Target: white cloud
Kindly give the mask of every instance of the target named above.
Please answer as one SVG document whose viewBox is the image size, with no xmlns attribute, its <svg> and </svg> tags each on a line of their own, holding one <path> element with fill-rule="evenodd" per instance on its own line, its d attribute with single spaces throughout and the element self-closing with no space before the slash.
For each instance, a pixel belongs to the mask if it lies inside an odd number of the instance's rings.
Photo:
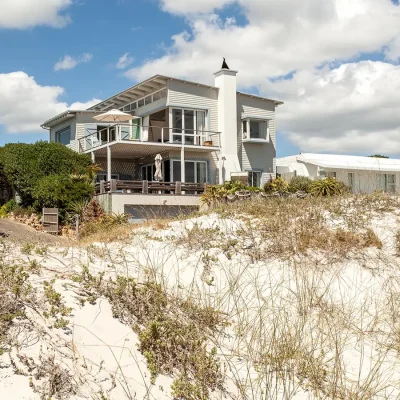
<svg viewBox="0 0 400 400">
<path fill-rule="evenodd" d="M 40 125 L 46 120 L 68 109 L 86 109 L 101 101 L 97 99 L 93 99 L 85 103 L 74 103 L 69 105 L 65 102 L 60 101 L 59 98 L 64 92 L 64 88 L 57 86 L 42 86 L 38 84 L 32 76 L 29 76 L 24 72 L 19 71 L 6 74 L 0 74 L 0 125 L 3 125 L 7 133 L 42 132 Z"/>
<path fill-rule="evenodd" d="M 0 0 L 0 29 L 25 29 L 37 26 L 48 26 L 56 28 L 61 28 L 67 25 L 70 21 L 70 17 L 64 11 L 73 4 L 73 0 L 4 0 Z"/>
<path fill-rule="evenodd" d="M 382 62 L 362 61 L 364 62 L 344 64 L 332 70 L 327 68 L 312 72 L 304 71 L 296 73 L 292 79 L 268 83 L 263 89 L 284 100 L 286 104 L 278 108 L 277 115 L 278 129 L 303 151 L 314 152 L 331 152 L 400 154 L 400 121 L 399 117 L 400 105 L 400 66 Z"/>
<path fill-rule="evenodd" d="M 128 52 L 127 52 L 120 57 L 116 65 L 116 68 L 119 69 L 124 69 L 126 68 L 134 62 L 134 58 L 130 56 Z"/>
<path fill-rule="evenodd" d="M 88 62 L 93 58 L 92 54 L 88 53 L 86 53 L 81 56 L 77 58 L 67 55 L 62 59 L 61 59 L 55 64 L 54 69 L 56 71 L 73 69 L 74 68 L 79 64 Z"/>
<path fill-rule="evenodd" d="M 284 130 L 289 139 L 304 151 L 362 152 L 380 151 L 390 154 L 400 154 L 400 123 L 397 116 L 400 109 L 399 67 L 388 63 L 354 62 L 361 54 L 379 53 L 388 60 L 395 61 L 399 59 L 400 51 L 399 29 L 400 23 L 400 7 L 389 0 L 236 0 L 248 23 L 239 26 L 233 18 L 223 19 L 218 15 L 219 8 L 234 3 L 230 0 L 205 1 L 195 0 L 160 0 L 161 7 L 168 12 L 185 16 L 189 29 L 172 36 L 172 44 L 161 57 L 147 60 L 141 65 L 125 72 L 126 76 L 137 82 L 156 74 L 164 74 L 206 83 L 213 83 L 212 73 L 219 68 L 224 56 L 231 68 L 239 70 L 238 81 L 241 90 L 253 91 L 256 86 L 262 95 L 286 101 L 285 105 L 278 109 L 277 118 L 278 129 Z M 284 81 L 275 79 L 297 71 L 292 79 Z"/>
<path fill-rule="evenodd" d="M 248 21 L 248 25 L 240 26 L 231 19 L 223 20 L 215 14 L 202 15 L 191 14 L 191 10 L 199 10 L 202 6 L 204 11 L 214 10 L 213 4 L 197 0 L 162 0 L 163 8 L 172 11 L 186 10 L 186 15 L 189 19 L 189 31 L 179 33 L 172 37 L 173 43 L 160 58 L 147 60 L 140 66 L 127 71 L 127 76 L 134 80 L 141 80 L 158 73 L 199 80 L 210 83 L 213 78 L 210 72 L 219 68 L 222 57 L 226 58 L 231 67 L 239 70 L 239 82 L 242 87 L 251 87 L 263 82 L 269 77 L 284 75 L 294 70 L 309 68 L 329 62 L 350 59 L 364 52 L 368 53 L 381 50 L 383 46 L 391 46 L 392 40 L 398 35 L 400 23 L 400 7 L 395 5 L 389 0 L 311 0 L 307 1 L 289 0 L 238 0 Z M 221 7 L 231 1 L 221 1 L 216 4 Z"/>
</svg>

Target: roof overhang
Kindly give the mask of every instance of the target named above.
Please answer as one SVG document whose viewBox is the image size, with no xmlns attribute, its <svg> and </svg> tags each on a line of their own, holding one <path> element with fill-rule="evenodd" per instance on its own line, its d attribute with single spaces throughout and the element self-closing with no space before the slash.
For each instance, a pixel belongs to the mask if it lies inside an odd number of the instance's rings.
<svg viewBox="0 0 400 400">
<path fill-rule="evenodd" d="M 73 118 L 80 113 L 96 114 L 100 113 L 96 111 L 82 110 L 66 110 L 66 111 L 44 122 L 41 126 L 41 128 L 46 129 L 48 129 L 56 125 Z"/>
<path fill-rule="evenodd" d="M 284 104 L 284 102 L 268 98 L 266 98 L 259 96 L 245 93 L 237 91 L 237 95 L 245 96 L 251 98 L 259 99 L 260 100 L 272 102 L 274 103 L 276 107 Z"/>
</svg>

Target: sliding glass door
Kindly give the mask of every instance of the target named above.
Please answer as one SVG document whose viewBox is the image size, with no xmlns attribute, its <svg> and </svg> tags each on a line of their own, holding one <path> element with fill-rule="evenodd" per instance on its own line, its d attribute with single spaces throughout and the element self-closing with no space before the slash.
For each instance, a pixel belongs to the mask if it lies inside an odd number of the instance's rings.
<svg viewBox="0 0 400 400">
<path fill-rule="evenodd" d="M 185 161 L 185 182 L 190 183 L 207 183 L 207 162 L 203 161 Z M 173 160 L 172 163 L 172 174 L 171 181 L 174 182 L 178 181 L 182 181 L 181 172 L 181 161 Z"/>
<path fill-rule="evenodd" d="M 205 139 L 203 136 L 206 128 L 206 111 L 202 111 L 189 109 L 184 109 L 172 108 L 172 139 L 174 143 L 182 143 L 184 138 L 184 144 L 191 145 L 202 145 Z"/>
</svg>

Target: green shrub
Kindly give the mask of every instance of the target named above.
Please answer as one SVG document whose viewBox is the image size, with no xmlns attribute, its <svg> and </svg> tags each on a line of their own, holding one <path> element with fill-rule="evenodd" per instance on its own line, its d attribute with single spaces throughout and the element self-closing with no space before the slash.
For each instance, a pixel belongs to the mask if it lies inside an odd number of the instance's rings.
<svg viewBox="0 0 400 400">
<path fill-rule="evenodd" d="M 280 177 L 277 178 L 272 180 L 265 183 L 264 187 L 264 191 L 268 193 L 273 193 L 277 192 L 281 194 L 284 194 L 289 192 L 289 185 L 287 181 Z"/>
<path fill-rule="evenodd" d="M 93 171 L 89 170 L 92 163 L 89 155 L 85 154 L 80 154 L 59 143 L 41 141 L 34 144 L 26 144 L 22 143 L 14 144 L 8 144 L 0 149 L 0 168 L 6 180 L 11 183 L 21 199 L 21 206 L 32 206 L 36 199 L 34 194 L 37 185 L 44 177 L 51 176 L 66 176 L 70 174 L 82 174 L 90 176 Z"/>
<path fill-rule="evenodd" d="M 17 203 L 13 199 L 9 201 L 2 206 L 0 208 L 0 217 L 6 217 L 11 212 L 15 209 L 17 208 Z"/>
<path fill-rule="evenodd" d="M 61 209 L 63 215 L 66 210 L 70 210 L 73 206 L 73 204 L 84 199 L 90 199 L 94 192 L 94 187 L 92 183 L 89 183 L 87 179 L 77 180 L 65 175 L 50 175 L 40 179 L 35 186 L 33 193 L 34 203 L 34 208 L 39 212 L 44 207 L 53 207 Z"/>
<path fill-rule="evenodd" d="M 310 186 L 310 193 L 315 196 L 334 196 L 341 195 L 347 193 L 349 189 L 343 182 L 339 181 L 331 177 L 327 178 L 313 181 Z"/>
<path fill-rule="evenodd" d="M 298 191 L 302 191 L 308 193 L 310 192 L 310 187 L 313 181 L 309 178 L 304 176 L 296 176 L 291 179 L 291 180 L 289 184 L 289 191 L 293 193 L 294 193 Z"/>
</svg>

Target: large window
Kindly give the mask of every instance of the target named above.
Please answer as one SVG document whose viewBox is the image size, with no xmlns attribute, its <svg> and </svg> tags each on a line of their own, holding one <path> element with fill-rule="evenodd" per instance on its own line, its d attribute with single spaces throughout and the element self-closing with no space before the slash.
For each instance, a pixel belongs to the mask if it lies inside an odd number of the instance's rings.
<svg viewBox="0 0 400 400">
<path fill-rule="evenodd" d="M 153 164 L 148 164 L 150 165 L 145 165 L 141 167 L 141 174 L 142 180 L 154 181 L 155 168 L 155 165 Z"/>
<path fill-rule="evenodd" d="M 256 187 L 260 187 L 261 185 L 261 171 L 248 171 L 248 186 Z"/>
<path fill-rule="evenodd" d="M 71 141 L 71 127 L 69 126 L 55 132 L 55 141 L 64 145 L 69 145 Z"/>
<path fill-rule="evenodd" d="M 268 120 L 252 119 L 246 119 L 242 121 L 242 125 L 243 139 L 254 139 L 269 140 L 269 129 Z"/>
<path fill-rule="evenodd" d="M 377 175 L 378 185 L 378 189 L 382 190 L 382 191 L 390 193 L 394 193 L 396 190 L 396 182 L 395 175 L 393 174 L 379 174 Z"/>
<path fill-rule="evenodd" d="M 185 161 L 185 182 L 192 183 L 207 183 L 207 162 L 203 161 Z M 171 181 L 174 182 L 178 181 L 182 181 L 181 174 L 181 162 L 176 160 L 172 160 L 172 177 Z"/>
<path fill-rule="evenodd" d="M 207 139 L 204 135 L 206 127 L 206 111 L 200 110 L 172 108 L 172 122 L 173 142 L 177 142 L 181 143 L 184 137 L 185 144 L 192 144 L 201 145 Z"/>
</svg>

